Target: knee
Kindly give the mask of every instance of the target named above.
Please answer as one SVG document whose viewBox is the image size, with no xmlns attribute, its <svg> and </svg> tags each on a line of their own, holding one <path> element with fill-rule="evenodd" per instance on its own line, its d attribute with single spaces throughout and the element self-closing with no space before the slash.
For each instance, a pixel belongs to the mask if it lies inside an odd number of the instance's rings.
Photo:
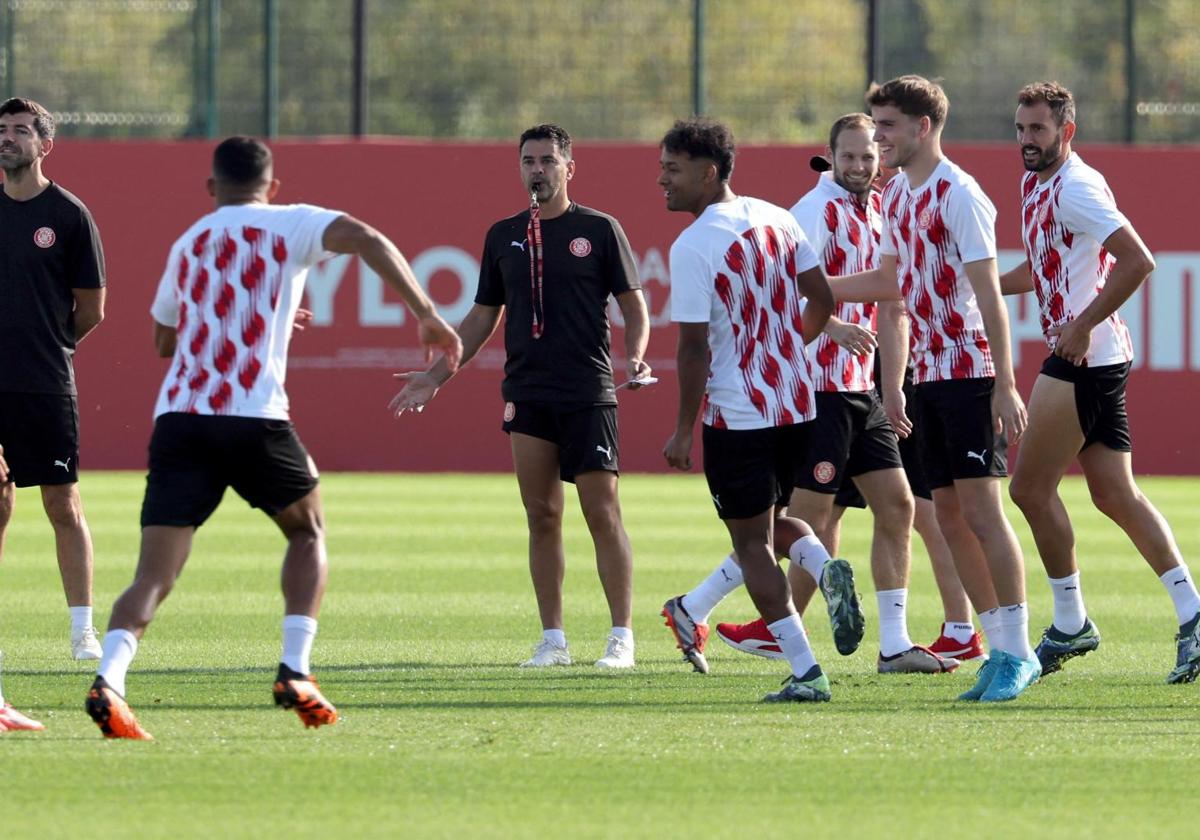
<svg viewBox="0 0 1200 840">
<path fill-rule="evenodd" d="M 1106 516 L 1115 521 L 1120 521 L 1127 517 L 1130 511 L 1139 504 L 1143 502 L 1145 498 L 1136 487 L 1107 486 L 1103 487 L 1094 486 L 1089 488 L 1092 501 L 1095 507 Z"/>
<path fill-rule="evenodd" d="M 1035 512 L 1046 505 L 1054 488 L 1041 487 L 1035 482 L 1024 479 L 1019 474 L 1011 480 L 1008 489 L 1008 494 L 1013 503 L 1025 513 Z"/>
<path fill-rule="evenodd" d="M 73 494 L 58 494 L 44 499 L 44 510 L 53 527 L 57 529 L 63 528 L 72 529 L 81 527 L 84 521 L 82 505 L 78 495 Z"/>
<path fill-rule="evenodd" d="M 558 533 L 561 528 L 562 510 L 561 506 L 548 500 L 535 500 L 526 502 L 525 507 L 528 526 L 531 534 L 551 534 Z"/>
<path fill-rule="evenodd" d="M 890 496 L 881 504 L 871 511 L 877 528 L 885 533 L 909 535 L 914 522 L 915 508 L 913 497 L 909 494 Z"/>
</svg>

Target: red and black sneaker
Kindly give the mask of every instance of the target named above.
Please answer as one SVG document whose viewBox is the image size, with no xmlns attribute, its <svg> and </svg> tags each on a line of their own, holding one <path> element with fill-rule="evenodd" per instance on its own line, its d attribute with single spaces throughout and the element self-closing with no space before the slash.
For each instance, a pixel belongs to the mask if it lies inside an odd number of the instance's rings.
<svg viewBox="0 0 1200 840">
<path fill-rule="evenodd" d="M 765 620 L 760 618 L 745 624 L 719 623 L 716 628 L 717 635 L 721 640 L 738 651 L 758 656 L 775 659 L 783 658 L 782 650 L 768 629 Z"/>
</svg>

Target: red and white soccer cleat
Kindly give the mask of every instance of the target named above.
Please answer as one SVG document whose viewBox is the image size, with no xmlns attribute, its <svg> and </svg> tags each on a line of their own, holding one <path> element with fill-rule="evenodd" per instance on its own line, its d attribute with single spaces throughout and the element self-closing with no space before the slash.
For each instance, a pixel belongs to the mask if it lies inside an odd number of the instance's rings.
<svg viewBox="0 0 1200 840">
<path fill-rule="evenodd" d="M 961 642 L 943 633 L 934 643 L 929 646 L 928 650 L 944 658 L 965 661 L 976 659 L 985 656 L 979 632 L 975 632 L 967 642 Z"/>
<path fill-rule="evenodd" d="M 765 621 L 760 618 L 744 624 L 721 623 L 717 625 L 716 631 L 719 638 L 736 650 L 754 655 L 775 659 L 784 658 L 781 649 L 768 629 Z"/>
<path fill-rule="evenodd" d="M 0 732 L 11 731 L 43 731 L 45 728 L 43 724 L 23 714 L 6 702 L 0 708 Z"/>
</svg>

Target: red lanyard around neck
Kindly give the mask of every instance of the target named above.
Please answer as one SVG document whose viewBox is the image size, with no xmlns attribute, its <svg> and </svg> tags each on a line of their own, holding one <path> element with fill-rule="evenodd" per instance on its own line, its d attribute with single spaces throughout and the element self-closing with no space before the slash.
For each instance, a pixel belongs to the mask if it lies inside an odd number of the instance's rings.
<svg viewBox="0 0 1200 840">
<path fill-rule="evenodd" d="M 544 334 L 545 316 L 543 302 L 543 263 L 542 236 L 540 218 L 540 209 L 535 190 L 531 192 L 530 218 L 527 228 L 527 236 L 530 260 L 532 293 L 532 337 L 537 340 Z"/>
</svg>

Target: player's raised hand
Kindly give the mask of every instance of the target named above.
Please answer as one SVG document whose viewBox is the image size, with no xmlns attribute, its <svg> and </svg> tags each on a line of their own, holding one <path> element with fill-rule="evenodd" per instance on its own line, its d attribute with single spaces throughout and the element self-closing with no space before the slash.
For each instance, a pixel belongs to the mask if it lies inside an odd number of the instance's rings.
<svg viewBox="0 0 1200 840">
<path fill-rule="evenodd" d="M 877 346 L 876 332 L 861 326 L 831 317 L 823 330 L 829 338 L 841 347 L 856 355 L 864 355 L 874 350 Z"/>
<path fill-rule="evenodd" d="M 913 425 L 907 414 L 906 398 L 902 389 L 885 390 L 882 396 L 882 402 L 884 410 L 897 436 L 902 439 L 906 438 L 912 433 Z"/>
<path fill-rule="evenodd" d="M 463 350 L 462 342 L 456 331 L 437 314 L 433 313 L 419 319 L 419 339 L 425 350 L 425 362 L 432 361 L 434 350 L 439 349 L 443 352 L 447 368 L 450 373 L 456 372 L 461 361 Z"/>
<path fill-rule="evenodd" d="M 664 446 L 663 453 L 669 465 L 674 468 L 683 471 L 690 470 L 692 466 L 690 455 L 692 444 L 692 435 L 676 431 Z"/>
<path fill-rule="evenodd" d="M 995 434 L 1006 434 L 1010 443 L 1017 442 L 1027 426 L 1027 415 L 1026 408 L 1014 385 L 1001 386 L 998 382 L 995 386 L 992 401 L 992 410 Z"/>
<path fill-rule="evenodd" d="M 1057 338 L 1054 349 L 1054 353 L 1074 365 L 1079 367 L 1085 363 L 1087 354 L 1090 348 L 1091 330 L 1078 321 L 1074 320 L 1062 324 L 1050 327 L 1047 331 L 1047 335 Z"/>
<path fill-rule="evenodd" d="M 424 407 L 437 394 L 439 387 L 434 377 L 427 372 L 420 371 L 393 374 L 394 378 L 402 381 L 406 384 L 392 399 L 389 403 L 389 409 L 397 419 L 406 411 L 420 412 Z"/>
</svg>

